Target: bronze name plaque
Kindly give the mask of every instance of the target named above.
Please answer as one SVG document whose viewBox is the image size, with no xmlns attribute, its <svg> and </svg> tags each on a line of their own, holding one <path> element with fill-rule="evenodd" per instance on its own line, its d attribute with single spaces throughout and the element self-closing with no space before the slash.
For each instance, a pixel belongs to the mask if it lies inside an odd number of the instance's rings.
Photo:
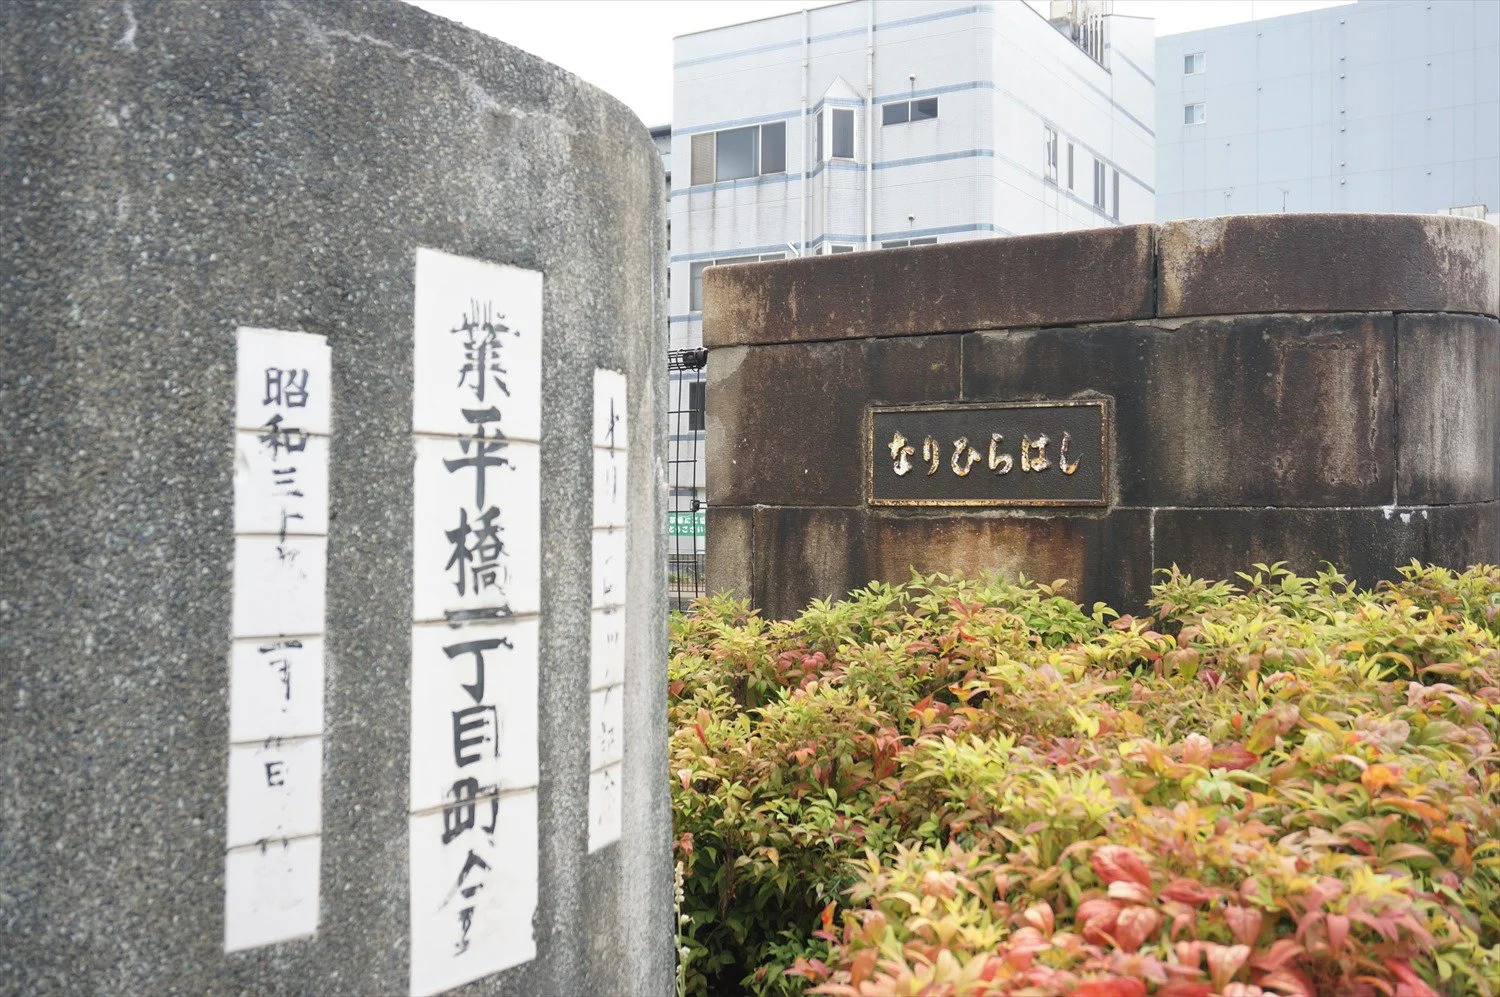
<svg viewBox="0 0 1500 997">
<path fill-rule="evenodd" d="M 1104 399 L 871 408 L 869 422 L 869 503 L 878 506 L 1103 506 L 1108 504 L 1108 409 Z"/>
</svg>

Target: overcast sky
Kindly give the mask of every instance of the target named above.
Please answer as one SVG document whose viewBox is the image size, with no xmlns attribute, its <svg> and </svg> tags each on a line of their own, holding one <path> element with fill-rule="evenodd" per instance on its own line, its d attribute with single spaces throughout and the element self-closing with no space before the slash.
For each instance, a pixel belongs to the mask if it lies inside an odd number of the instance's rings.
<svg viewBox="0 0 1500 997">
<path fill-rule="evenodd" d="M 677 35 L 828 5 L 818 0 L 407 0 L 431 12 L 459 22 L 551 61 L 619 98 L 648 125 L 670 124 L 672 105 L 672 38 Z M 1349 0 L 1114 0 L 1117 14 L 1155 18 L 1158 35 L 1167 34 L 1338 5 Z M 881 0 L 881 11 L 899 7 L 902 0 Z M 1026 0 L 1045 11 L 1045 0 Z"/>
</svg>

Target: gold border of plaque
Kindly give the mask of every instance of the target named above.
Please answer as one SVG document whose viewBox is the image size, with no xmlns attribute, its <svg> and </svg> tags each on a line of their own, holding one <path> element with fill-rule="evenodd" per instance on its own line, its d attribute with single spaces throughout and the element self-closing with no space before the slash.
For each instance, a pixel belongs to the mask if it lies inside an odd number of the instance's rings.
<svg viewBox="0 0 1500 997">
<path fill-rule="evenodd" d="M 1038 400 L 1002 402 L 867 406 L 864 419 L 867 444 L 865 452 L 866 504 L 873 507 L 1108 507 L 1112 470 L 1110 446 L 1110 398 L 1097 397 L 1084 399 Z M 876 441 L 874 436 L 876 415 L 927 412 L 955 412 L 976 413 L 1033 408 L 1071 408 L 1092 407 L 1099 411 L 1100 437 L 1100 492 L 1097 498 L 1076 499 L 990 498 L 876 498 L 874 492 Z"/>
</svg>

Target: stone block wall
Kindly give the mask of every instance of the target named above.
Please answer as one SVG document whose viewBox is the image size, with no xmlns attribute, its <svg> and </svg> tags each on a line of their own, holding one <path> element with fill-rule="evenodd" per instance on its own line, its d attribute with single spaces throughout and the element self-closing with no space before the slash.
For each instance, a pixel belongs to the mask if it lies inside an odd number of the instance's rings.
<svg viewBox="0 0 1500 997">
<path fill-rule="evenodd" d="M 1329 560 L 1366 584 L 1413 558 L 1454 566 L 1500 560 L 1500 235 L 1492 224 L 1447 216 L 1283 215 L 1235 217 L 1012 238 L 710 269 L 705 275 L 704 341 L 710 347 L 707 395 L 709 589 L 739 591 L 772 616 L 794 615 L 810 598 L 836 595 L 871 579 L 904 580 L 911 572 L 994 569 L 1046 581 L 1066 577 L 1075 596 L 1136 610 L 1148 598 L 1153 569 L 1174 564 L 1196 575 L 1225 578 L 1257 561 L 1283 560 L 1305 572 Z M 950 508 L 870 504 L 870 407 L 1103 398 L 1110 408 L 1108 503 L 1100 508 Z"/>
</svg>

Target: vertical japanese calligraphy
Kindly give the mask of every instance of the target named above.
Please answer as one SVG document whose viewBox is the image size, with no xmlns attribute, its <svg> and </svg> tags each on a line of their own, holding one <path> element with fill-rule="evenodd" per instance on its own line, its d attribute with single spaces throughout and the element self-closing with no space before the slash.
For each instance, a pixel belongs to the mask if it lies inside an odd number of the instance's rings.
<svg viewBox="0 0 1500 997">
<path fill-rule="evenodd" d="M 235 551 L 230 661 L 230 706 L 225 879 L 225 950 L 235 951 L 314 934 L 318 924 L 320 857 L 324 660 L 324 608 L 328 511 L 328 463 L 331 401 L 330 352 L 324 337 L 305 333 L 243 328 L 237 334 L 234 500 Z"/>
<path fill-rule="evenodd" d="M 410 986 L 415 995 L 444 991 L 535 958 L 532 922 L 538 897 L 538 635 L 540 603 L 540 414 L 542 274 L 419 248 L 417 253 L 413 368 L 414 510 L 409 832 L 411 949 Z"/>
<path fill-rule="evenodd" d="M 597 369 L 594 380 L 593 460 L 594 469 L 591 667 L 589 831 L 588 848 L 591 853 L 618 840 L 621 832 L 623 736 L 624 652 L 627 499 L 628 429 L 626 418 L 626 378 L 621 372 Z"/>
</svg>

